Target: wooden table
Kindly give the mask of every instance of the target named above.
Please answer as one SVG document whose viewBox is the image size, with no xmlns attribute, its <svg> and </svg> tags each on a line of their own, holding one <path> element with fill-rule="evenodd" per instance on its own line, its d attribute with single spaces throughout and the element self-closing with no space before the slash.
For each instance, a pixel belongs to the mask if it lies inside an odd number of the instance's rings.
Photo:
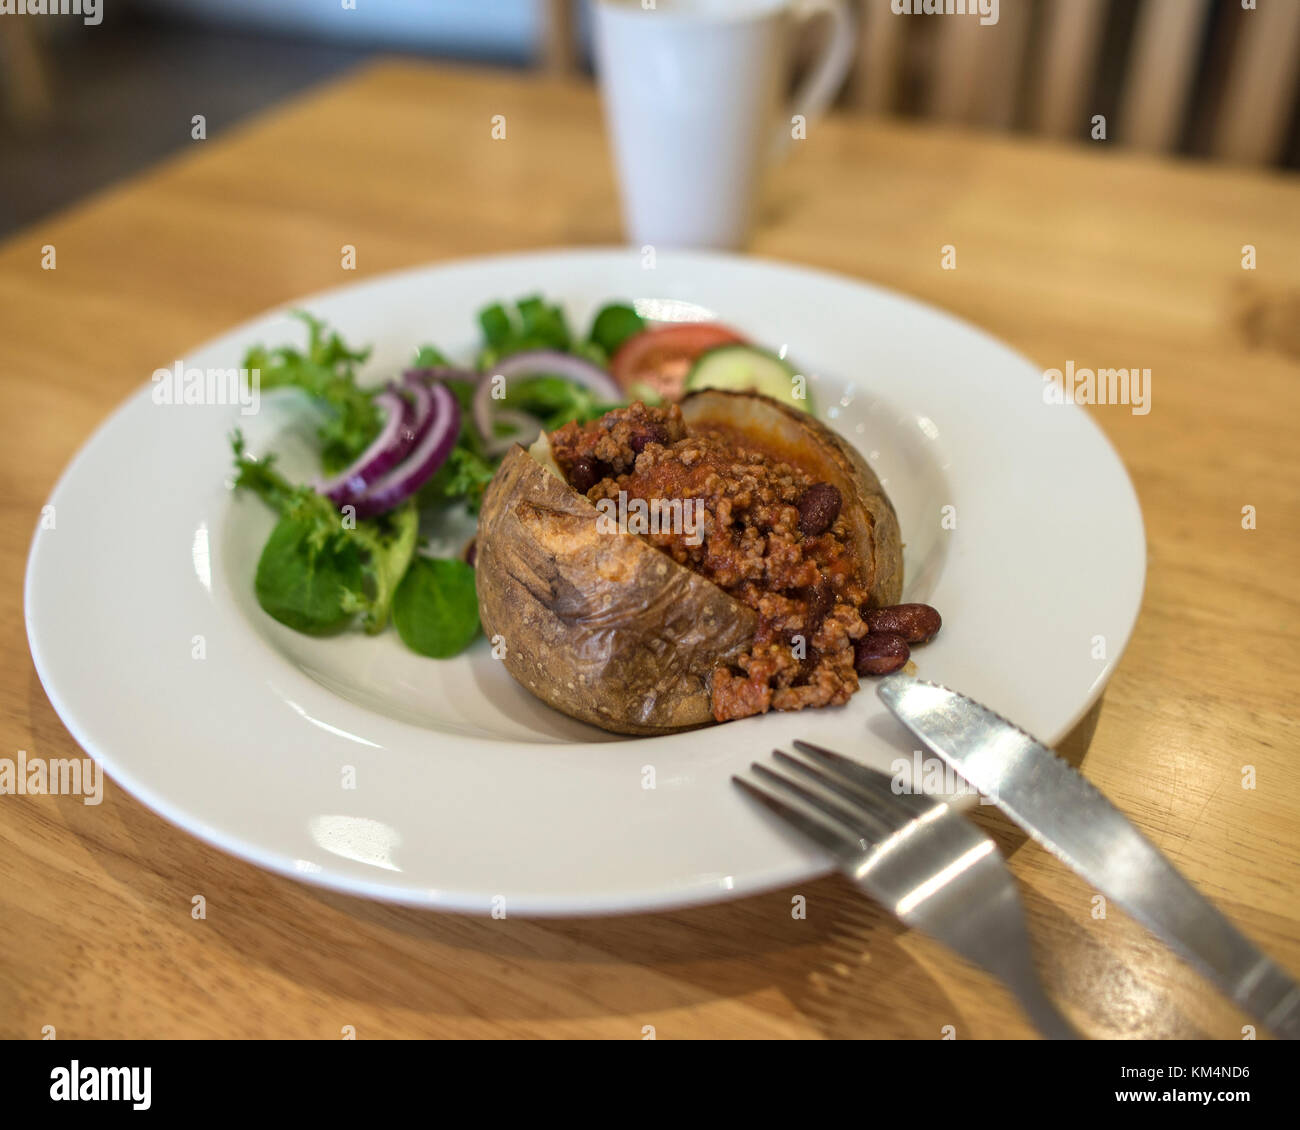
<svg viewBox="0 0 1300 1130">
<path fill-rule="evenodd" d="M 1154 160 L 1121 153 L 842 118 L 815 126 L 772 185 L 754 252 L 840 270 L 901 289 L 979 323 L 1041 363 L 1151 367 L 1154 409 L 1144 418 L 1119 407 L 1091 409 L 1132 471 L 1147 522 L 1150 560 L 1145 604 L 1131 645 L 1101 706 L 1070 740 L 1089 774 L 1251 937 L 1300 975 L 1300 647 L 1295 561 L 1300 549 L 1300 192 L 1295 178 Z M 938 1037 L 949 1024 L 960 1038 L 1027 1036 L 1031 1031 L 996 983 L 891 921 L 835 877 L 713 908 L 602 920 L 492 921 L 400 909 L 317 891 L 225 856 L 174 828 L 112 785 L 98 809 L 71 798 L 0 796 L 0 1037 L 124 1037 L 312 1037 L 477 1036 L 641 1038 L 647 1024 L 661 1037 Z M 36 678 L 25 643 L 20 592 L 30 536 L 54 479 L 97 423 L 162 361 L 276 303 L 365 275 L 451 257 L 530 247 L 619 242 L 617 206 L 596 97 L 586 85 L 391 62 L 366 69 L 216 140 L 196 141 L 176 159 L 0 246 L 0 373 L 4 421 L 1 756 L 69 757 L 77 752 Z M 1087 1032 L 1099 1036 L 1240 1038 L 1243 1018 L 1120 912 L 1094 918 L 1091 890 L 990 811 L 979 816 L 1011 855 L 1051 987 Z M 341 272 L 340 246 L 356 245 L 357 273 Z M 808 919 L 791 919 L 791 894 L 807 895 Z M 507 141 L 491 140 L 492 115 L 507 115 Z M 942 245 L 957 248 L 957 270 L 939 269 Z M 207 920 L 191 918 L 192 893 L 206 894 Z M 44 244 L 56 246 L 57 269 L 40 269 Z M 1242 269 L 1244 244 L 1257 247 L 1258 269 Z M 1255 506 L 1257 529 L 1242 529 L 1242 507 Z M 1105 575 L 1062 579 L 1062 584 L 1106 584 Z"/>
</svg>

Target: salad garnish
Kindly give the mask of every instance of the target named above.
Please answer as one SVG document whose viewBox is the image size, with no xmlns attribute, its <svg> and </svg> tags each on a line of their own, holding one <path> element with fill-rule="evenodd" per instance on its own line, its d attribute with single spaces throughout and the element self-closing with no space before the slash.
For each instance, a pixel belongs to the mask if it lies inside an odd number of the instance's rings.
<svg viewBox="0 0 1300 1130">
<path fill-rule="evenodd" d="M 630 303 L 614 302 L 599 309 L 585 338 L 574 337 L 562 307 L 535 295 L 483 308 L 478 317 L 483 339 L 472 364 L 459 367 L 434 345 L 420 345 L 406 369 L 380 388 L 362 386 L 357 377 L 371 350 L 353 348 L 316 316 L 295 311 L 307 330 L 306 346 L 253 347 L 243 367 L 260 370 L 261 390 L 297 389 L 325 419 L 317 431 L 320 472 L 311 484 L 292 483 L 278 470 L 274 453 L 254 459 L 238 431 L 231 436 L 236 470 L 233 486 L 259 496 L 278 516 L 255 569 L 254 590 L 262 610 L 286 626 L 311 635 L 329 635 L 356 627 L 374 635 L 393 622 L 405 645 L 423 655 L 441 659 L 461 653 L 480 634 L 471 545 L 459 558 L 428 555 L 428 536 L 446 533 L 456 514 L 474 516 L 505 451 L 572 422 L 585 423 L 637 400 L 654 405 L 715 380 L 730 387 L 757 387 L 779 395 L 788 367 L 749 346 L 738 333 L 712 323 L 657 325 L 644 320 Z"/>
</svg>

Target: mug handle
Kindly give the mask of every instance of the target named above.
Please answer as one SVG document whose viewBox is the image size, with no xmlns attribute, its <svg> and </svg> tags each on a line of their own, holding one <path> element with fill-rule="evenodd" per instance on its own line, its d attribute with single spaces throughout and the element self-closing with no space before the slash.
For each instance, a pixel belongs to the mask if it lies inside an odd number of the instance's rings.
<svg viewBox="0 0 1300 1130">
<path fill-rule="evenodd" d="M 856 53 L 855 21 L 846 0 L 796 0 L 792 8 L 797 34 L 813 20 L 825 17 L 831 22 L 830 33 L 820 56 L 787 105 L 783 121 L 779 122 L 773 142 L 772 159 L 782 157 L 792 140 L 791 123 L 794 115 L 801 115 L 808 121 L 820 117 L 831 103 L 848 75 Z"/>
</svg>

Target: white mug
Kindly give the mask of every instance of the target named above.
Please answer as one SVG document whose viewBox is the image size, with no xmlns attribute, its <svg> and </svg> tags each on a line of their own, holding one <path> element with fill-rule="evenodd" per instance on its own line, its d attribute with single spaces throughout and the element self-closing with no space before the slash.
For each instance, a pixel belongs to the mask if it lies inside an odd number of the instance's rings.
<svg viewBox="0 0 1300 1130">
<path fill-rule="evenodd" d="M 593 7 L 596 56 L 607 122 L 619 175 L 626 233 L 635 245 L 738 248 L 748 239 L 763 173 L 797 133 L 830 104 L 846 76 L 856 51 L 853 20 L 845 0 L 595 0 Z M 821 54 L 784 113 L 780 106 L 788 73 L 789 49 L 804 24 L 821 16 L 832 23 Z"/>
</svg>

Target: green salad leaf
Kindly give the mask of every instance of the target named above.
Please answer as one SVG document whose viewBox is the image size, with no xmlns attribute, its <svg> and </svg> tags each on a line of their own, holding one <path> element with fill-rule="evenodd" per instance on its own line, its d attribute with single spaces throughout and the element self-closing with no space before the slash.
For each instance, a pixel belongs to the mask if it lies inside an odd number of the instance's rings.
<svg viewBox="0 0 1300 1130">
<path fill-rule="evenodd" d="M 473 514 L 480 508 L 485 489 L 495 473 L 496 461 L 490 459 L 463 442 L 452 449 L 446 461 L 422 488 L 417 496 L 422 506 L 443 505 L 462 500 Z"/>
<path fill-rule="evenodd" d="M 326 411 L 327 420 L 320 430 L 322 464 L 327 472 L 339 471 L 362 453 L 378 433 L 382 424 L 381 413 L 373 404 L 371 392 L 356 385 L 355 367 L 367 359 L 371 351 L 350 349 L 336 332 L 327 332 L 325 323 L 305 312 L 295 311 L 292 315 L 308 327 L 308 343 L 305 352 L 285 345 L 271 350 L 257 345 L 246 353 L 243 364 L 247 370 L 260 370 L 260 388 L 265 391 L 283 387 L 295 387 L 306 393 Z"/>
<path fill-rule="evenodd" d="M 502 303 L 495 303 L 480 311 L 478 319 L 483 332 L 486 347 L 497 351 L 504 348 L 516 332 L 509 313 Z"/>
<path fill-rule="evenodd" d="M 255 592 L 260 606 L 275 619 L 298 631 L 314 635 L 330 634 L 343 629 L 354 619 L 355 613 L 345 599 L 348 594 L 360 588 L 362 573 L 358 548 L 343 541 L 321 540 L 313 521 L 285 516 L 277 523 L 266 543 L 259 559 L 255 576 Z"/>
<path fill-rule="evenodd" d="M 573 419 L 582 422 L 597 418 L 618 405 L 601 400 L 596 393 L 586 387 L 557 376 L 540 375 L 511 382 L 508 392 L 508 404 L 511 409 L 521 411 L 538 419 L 546 431 L 552 431 Z"/>
<path fill-rule="evenodd" d="M 480 626 L 473 568 L 459 560 L 416 556 L 397 590 L 393 606 L 393 620 L 403 642 L 417 653 L 434 658 L 446 658 L 462 652 L 480 632 Z"/>
<path fill-rule="evenodd" d="M 262 609 L 282 623 L 309 634 L 329 634 L 345 627 L 359 614 L 366 632 L 377 633 L 386 625 L 395 592 L 415 552 L 418 530 L 418 513 L 412 499 L 376 518 L 355 521 L 338 512 L 330 501 L 307 486 L 292 485 L 275 467 L 273 455 L 258 461 L 245 453 L 243 437 L 237 431 L 231 438 L 237 472 L 234 486 L 254 492 L 281 516 L 259 558 L 254 588 Z"/>
<path fill-rule="evenodd" d="M 361 548 L 363 564 L 363 584 L 360 596 L 350 592 L 344 602 L 362 615 L 363 627 L 368 634 L 375 634 L 386 626 L 396 591 L 413 558 L 418 540 L 419 514 L 413 499 L 409 499 L 398 507 L 374 519 L 358 522 L 351 534 Z"/>
<path fill-rule="evenodd" d="M 419 347 L 413 359 L 411 367 L 416 368 L 429 368 L 449 365 L 449 361 L 443 353 L 431 345 L 426 344 Z"/>
<path fill-rule="evenodd" d="M 599 346 L 607 357 L 612 357 L 626 340 L 643 330 L 646 325 L 645 321 L 629 304 L 614 303 L 605 306 L 597 313 L 588 336 L 589 340 Z"/>
<path fill-rule="evenodd" d="M 548 304 L 539 296 L 531 296 L 519 300 L 512 311 L 499 302 L 485 308 L 478 315 L 484 338 L 484 346 L 478 357 L 478 369 L 488 369 L 499 359 L 524 350 L 537 349 L 571 350 L 572 338 L 562 306 Z"/>
</svg>

